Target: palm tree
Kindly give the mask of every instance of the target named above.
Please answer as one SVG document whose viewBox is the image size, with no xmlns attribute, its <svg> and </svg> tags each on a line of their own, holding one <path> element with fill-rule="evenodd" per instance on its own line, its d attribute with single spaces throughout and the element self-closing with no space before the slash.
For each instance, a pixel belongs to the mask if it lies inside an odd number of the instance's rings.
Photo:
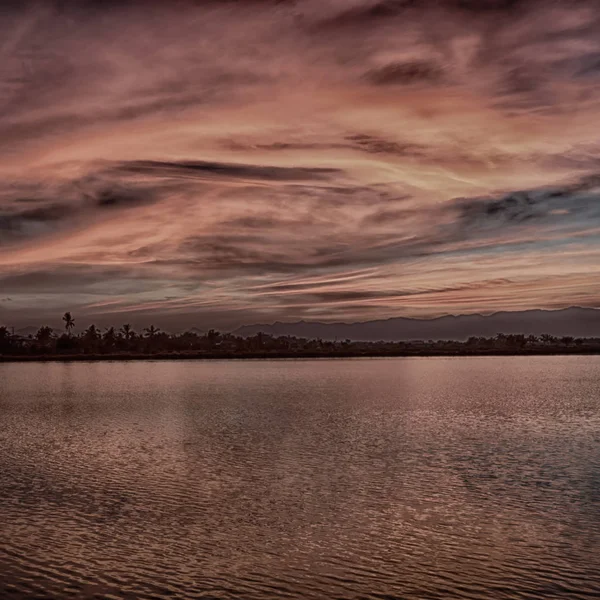
<svg viewBox="0 0 600 600">
<path fill-rule="evenodd" d="M 100 339 L 101 335 L 99 331 L 95 325 L 91 324 L 85 331 L 82 337 L 84 352 L 87 353 L 91 351 L 96 351 L 98 346 L 98 340 Z"/>
<path fill-rule="evenodd" d="M 115 346 L 116 338 L 115 330 L 112 326 L 106 330 L 102 336 L 103 344 L 106 349 L 111 350 Z"/>
<path fill-rule="evenodd" d="M 130 324 L 125 324 L 121 327 L 120 331 L 125 339 L 128 341 L 134 336 L 134 333 L 132 329 Z"/>
<path fill-rule="evenodd" d="M 91 324 L 86 330 L 84 333 L 84 337 L 88 340 L 93 341 L 99 339 L 100 335 L 100 333 L 94 324 Z"/>
<path fill-rule="evenodd" d="M 146 337 L 150 339 L 154 338 L 160 331 L 160 329 L 155 327 L 154 325 L 150 325 L 150 327 L 143 329 L 146 333 Z"/>
<path fill-rule="evenodd" d="M 70 312 L 66 312 L 63 316 L 62 319 L 65 323 L 65 328 L 67 332 L 67 333 L 70 337 L 71 331 L 71 329 L 75 326 L 75 322 Z"/>
</svg>

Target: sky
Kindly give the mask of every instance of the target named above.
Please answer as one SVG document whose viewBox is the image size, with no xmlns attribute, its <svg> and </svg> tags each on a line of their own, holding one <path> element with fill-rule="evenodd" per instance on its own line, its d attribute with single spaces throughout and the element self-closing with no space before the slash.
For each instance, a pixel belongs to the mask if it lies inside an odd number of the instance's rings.
<svg viewBox="0 0 600 600">
<path fill-rule="evenodd" d="M 600 307 L 600 4 L 594 1 L 442 0 L 272 0 L 7 2 L 0 5 L 0 325 L 60 324 L 61 314 L 70 309 L 78 324 L 154 324 L 172 330 L 212 326 L 225 330 L 257 322 L 308 320 L 347 321 L 579 306 Z"/>
</svg>

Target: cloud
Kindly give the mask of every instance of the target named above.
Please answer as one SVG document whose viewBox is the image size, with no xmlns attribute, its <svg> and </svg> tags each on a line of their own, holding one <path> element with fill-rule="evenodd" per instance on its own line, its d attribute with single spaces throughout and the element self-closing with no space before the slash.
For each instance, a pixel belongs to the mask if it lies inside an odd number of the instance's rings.
<svg viewBox="0 0 600 600">
<path fill-rule="evenodd" d="M 131 207 L 140 205 L 154 201 L 155 197 L 153 193 L 149 190 L 138 190 L 111 188 L 106 188 L 95 191 L 97 192 L 91 198 L 97 207 L 109 209 Z"/>
<path fill-rule="evenodd" d="M 136 280 L 135 286 L 139 287 L 143 285 L 140 280 L 140 274 L 136 274 L 132 269 L 125 269 L 121 267 L 78 265 L 53 265 L 43 270 L 15 269 L 0 275 L 0 283 L 4 289 L 10 289 L 12 294 L 16 295 L 27 294 L 59 294 L 67 287 L 71 287 L 75 281 L 78 288 L 88 291 L 96 287 L 103 287 L 104 283 L 117 277 L 123 280 Z M 119 286 L 119 291 L 123 290 L 122 286 Z"/>
<path fill-rule="evenodd" d="M 17 211 L 0 213 L 0 231 L 19 234 L 24 233 L 38 226 L 43 226 L 48 223 L 52 223 L 61 220 L 70 214 L 70 210 L 68 206 L 55 203 L 44 206 Z"/>
<path fill-rule="evenodd" d="M 415 214 L 405 209 L 382 208 L 368 214 L 363 218 L 363 222 L 366 226 L 373 225 L 378 225 L 406 220 L 410 215 Z"/>
<path fill-rule="evenodd" d="M 5 5 L 0 23 L 0 290 L 13 300 L 9 311 L 25 320 L 67 304 L 83 315 L 144 314 L 172 323 L 192 318 L 230 320 L 291 318 L 419 315 L 600 301 L 597 286 L 600 230 L 597 122 L 600 115 L 596 76 L 599 50 L 600 7 L 595 3 L 482 0 L 302 0 L 294 3 L 259 0 L 248 2 L 36 2 Z"/>
<path fill-rule="evenodd" d="M 393 141 L 387 140 L 383 138 L 366 134 L 353 134 L 346 137 L 351 142 L 359 149 L 366 152 L 377 154 L 381 153 L 386 154 L 391 154 L 399 156 L 418 156 L 422 155 L 425 149 L 419 145 L 407 143 L 403 144 Z"/>
<path fill-rule="evenodd" d="M 404 11 L 412 3 L 400 0 L 384 1 L 357 3 L 332 15 L 328 15 L 319 23 L 320 27 L 331 29 L 338 29 L 348 27 L 363 27 L 367 24 L 371 24 L 396 17 Z"/>
<path fill-rule="evenodd" d="M 376 85 L 409 85 L 422 83 L 431 84 L 437 83 L 442 79 L 443 71 L 439 66 L 433 63 L 425 61 L 410 61 L 412 62 L 394 63 L 388 64 L 377 69 L 372 70 L 366 74 L 366 79 L 370 82 Z"/>
<path fill-rule="evenodd" d="M 341 173 L 340 169 L 317 167 L 313 168 L 307 167 L 285 167 L 199 161 L 182 161 L 178 162 L 158 161 L 132 161 L 121 165 L 116 169 L 129 173 L 135 173 L 160 177 L 220 178 L 233 179 L 249 179 L 273 181 L 295 181 L 327 179 L 333 175 L 337 175 Z"/>
<path fill-rule="evenodd" d="M 160 186 L 148 187 L 139 182 L 127 181 L 109 181 L 93 172 L 81 178 L 50 182 L 43 181 L 15 182 L 0 184 L 0 246 L 29 239 L 41 237 L 74 228 L 101 218 L 101 213 L 134 208 L 154 203 L 161 197 L 158 191 Z"/>
<path fill-rule="evenodd" d="M 472 228 L 477 225 L 491 225 L 504 231 L 508 225 L 520 225 L 532 220 L 547 220 L 553 218 L 553 221 L 565 223 L 580 222 L 583 216 L 593 221 L 600 218 L 600 181 L 597 176 L 587 176 L 576 182 L 559 187 L 537 189 L 533 190 L 516 191 L 497 198 L 478 198 L 456 199 L 451 206 L 458 211 L 459 221 L 464 228 Z"/>
</svg>

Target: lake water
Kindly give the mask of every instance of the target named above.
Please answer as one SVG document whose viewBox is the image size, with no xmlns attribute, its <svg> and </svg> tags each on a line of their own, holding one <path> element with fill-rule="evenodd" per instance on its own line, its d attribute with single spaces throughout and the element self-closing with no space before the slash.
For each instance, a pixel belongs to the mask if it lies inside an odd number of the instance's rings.
<svg viewBox="0 0 600 600">
<path fill-rule="evenodd" d="M 0 364 L 0 598 L 179 598 L 308 599 L 591 598 L 600 595 L 600 357 L 571 356 L 263 361 L 197 361 Z"/>
</svg>

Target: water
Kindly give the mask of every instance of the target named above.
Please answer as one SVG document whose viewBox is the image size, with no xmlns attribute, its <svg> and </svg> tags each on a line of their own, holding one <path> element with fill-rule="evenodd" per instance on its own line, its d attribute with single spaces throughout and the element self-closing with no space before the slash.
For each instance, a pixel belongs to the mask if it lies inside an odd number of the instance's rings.
<svg viewBox="0 0 600 600">
<path fill-rule="evenodd" d="M 0 364 L 0 598 L 181 598 L 306 599 L 591 598 L 600 595 L 600 357 L 566 357 L 263 361 L 198 361 Z"/>
</svg>

